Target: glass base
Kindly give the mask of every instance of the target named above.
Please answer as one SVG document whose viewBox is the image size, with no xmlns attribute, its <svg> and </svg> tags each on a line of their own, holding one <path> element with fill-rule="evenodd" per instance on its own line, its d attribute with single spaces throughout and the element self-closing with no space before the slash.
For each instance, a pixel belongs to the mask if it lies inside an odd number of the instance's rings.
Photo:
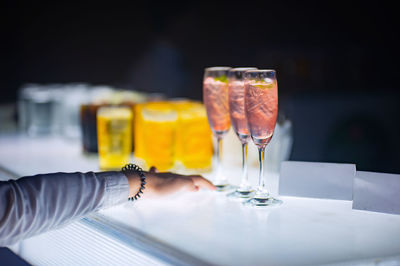
<svg viewBox="0 0 400 266">
<path fill-rule="evenodd" d="M 222 192 L 232 189 L 230 185 L 226 183 L 227 184 L 214 184 L 215 188 L 216 186 L 216 191 L 218 192 Z"/>
<path fill-rule="evenodd" d="M 273 197 L 262 198 L 258 197 L 254 197 L 247 201 L 243 202 L 243 205 L 253 207 L 273 207 L 281 205 L 283 203 L 281 200 L 273 198 Z"/>
<path fill-rule="evenodd" d="M 252 189 L 244 190 L 239 188 L 234 191 L 234 192 L 227 194 L 227 197 L 232 198 L 249 198 L 253 196 L 254 195 L 254 191 Z"/>
</svg>

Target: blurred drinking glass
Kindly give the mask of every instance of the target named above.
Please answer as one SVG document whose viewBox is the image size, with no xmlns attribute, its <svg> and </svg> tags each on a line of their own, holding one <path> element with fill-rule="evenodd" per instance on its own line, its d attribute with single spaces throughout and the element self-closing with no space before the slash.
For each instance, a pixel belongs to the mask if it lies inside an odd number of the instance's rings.
<svg viewBox="0 0 400 266">
<path fill-rule="evenodd" d="M 245 202 L 245 205 L 264 207 L 265 206 L 277 205 L 281 203 L 281 201 L 271 197 L 265 186 L 264 173 L 264 160 L 265 148 L 272 138 L 276 123 L 278 112 L 278 92 L 276 74 L 275 70 L 250 70 L 245 72 L 245 112 L 250 133 L 253 141 L 258 148 L 259 158 L 259 183 L 255 194 L 252 199 Z"/>
<path fill-rule="evenodd" d="M 65 85 L 63 90 L 62 109 L 62 135 L 67 138 L 74 139 L 79 138 L 81 134 L 80 125 L 80 107 L 82 104 L 90 102 L 89 91 L 89 86 L 85 84 L 72 84 L 74 83 Z"/>
<path fill-rule="evenodd" d="M 18 92 L 18 101 L 17 105 L 18 111 L 18 126 L 20 131 L 26 133 L 27 133 L 30 122 L 30 105 L 32 101 L 32 97 L 33 93 L 41 88 L 38 84 L 26 84 L 21 87 Z"/>
<path fill-rule="evenodd" d="M 55 127 L 58 123 L 55 123 L 57 119 L 59 119 L 57 110 L 60 104 L 58 95 L 51 89 L 52 85 L 44 86 L 42 85 L 33 90 L 28 93 L 29 97 L 28 106 L 28 116 L 26 120 L 27 122 L 27 131 L 30 136 L 39 136 L 52 134 L 57 131 Z"/>
<path fill-rule="evenodd" d="M 229 71 L 228 76 L 229 105 L 230 115 L 232 126 L 242 145 L 242 174 L 240 186 L 232 193 L 228 194 L 228 197 L 241 198 L 247 198 L 251 196 L 253 191 L 248 181 L 247 160 L 247 148 L 248 142 L 250 135 L 245 115 L 244 92 L 244 75 L 245 71 L 250 70 L 256 70 L 256 68 L 234 68 Z"/>
<path fill-rule="evenodd" d="M 89 153 L 98 153 L 97 126 L 97 113 L 99 108 L 107 106 L 107 104 L 101 104 L 91 103 L 89 104 L 82 104 L 80 108 L 80 113 L 81 131 L 83 148 L 84 152 Z"/>
<path fill-rule="evenodd" d="M 98 110 L 97 117 L 98 145 L 100 169 L 105 170 L 119 169 L 124 165 L 130 162 L 132 149 L 132 135 L 131 130 L 132 124 L 132 109 L 125 107 L 102 107 Z"/>
<path fill-rule="evenodd" d="M 220 192 L 224 190 L 228 187 L 228 181 L 226 177 L 223 173 L 222 164 L 222 140 L 224 136 L 228 131 L 230 127 L 230 122 L 228 98 L 228 73 L 231 68 L 229 67 L 211 67 L 205 69 L 205 72 L 203 82 L 203 100 L 206 108 L 209 124 L 214 135 L 217 139 L 217 164 L 216 175 L 214 179 L 214 184 Z"/>
</svg>

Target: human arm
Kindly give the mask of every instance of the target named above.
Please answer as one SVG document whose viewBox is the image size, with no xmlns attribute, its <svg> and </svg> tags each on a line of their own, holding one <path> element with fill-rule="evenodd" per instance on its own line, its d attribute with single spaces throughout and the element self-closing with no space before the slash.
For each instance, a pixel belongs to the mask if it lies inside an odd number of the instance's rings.
<svg viewBox="0 0 400 266">
<path fill-rule="evenodd" d="M 120 172 L 105 172 L 99 173 L 89 172 L 87 173 L 59 173 L 45 174 L 25 177 L 15 180 L 0 182 L 0 246 L 9 245 L 17 242 L 22 239 L 56 228 L 67 223 L 72 220 L 85 215 L 95 210 L 118 204 L 126 201 L 129 191 L 129 186 L 128 179 Z"/>
<path fill-rule="evenodd" d="M 75 219 L 86 215 L 95 210 L 119 204 L 127 201 L 128 197 L 134 196 L 140 187 L 140 180 L 135 174 L 125 175 L 120 172 L 106 172 L 96 173 L 90 172 L 88 173 L 59 173 L 39 175 L 21 178 L 15 181 L 0 182 L 0 246 L 10 245 L 28 237 L 45 232 L 63 225 Z M 144 197 L 158 196 L 175 192 L 181 190 L 195 190 L 199 187 L 206 187 L 203 183 L 197 186 L 198 180 L 203 178 L 196 176 L 183 176 L 170 173 L 156 173 L 152 171 L 145 173 L 147 182 Z M 209 188 L 213 189 L 212 184 L 207 184 Z"/>
</svg>

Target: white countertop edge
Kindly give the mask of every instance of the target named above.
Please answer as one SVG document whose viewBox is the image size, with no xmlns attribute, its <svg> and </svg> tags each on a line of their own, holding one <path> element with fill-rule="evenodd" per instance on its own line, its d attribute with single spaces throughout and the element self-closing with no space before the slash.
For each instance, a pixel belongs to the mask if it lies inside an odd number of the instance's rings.
<svg viewBox="0 0 400 266">
<path fill-rule="evenodd" d="M 99 231 L 106 235 L 115 239 L 134 249 L 139 250 L 149 255 L 157 258 L 172 265 L 214 265 L 190 255 L 156 239 L 137 230 L 130 228 L 125 228 L 125 226 L 115 221 L 110 221 L 110 219 L 99 213 L 93 213 L 81 219 L 79 222 L 83 223 L 91 228 Z"/>
</svg>

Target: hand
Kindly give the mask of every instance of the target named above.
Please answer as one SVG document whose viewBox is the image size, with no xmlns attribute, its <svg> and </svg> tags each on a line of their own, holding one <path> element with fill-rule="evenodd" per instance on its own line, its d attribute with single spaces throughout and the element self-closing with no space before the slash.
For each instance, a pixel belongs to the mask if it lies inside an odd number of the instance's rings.
<svg viewBox="0 0 400 266">
<path fill-rule="evenodd" d="M 142 198 L 158 197 L 172 194 L 177 192 L 186 191 L 197 191 L 202 188 L 206 189 L 215 190 L 215 186 L 209 181 L 205 179 L 199 175 L 181 175 L 173 173 L 168 172 L 162 173 L 158 173 L 155 167 L 152 167 L 149 172 L 145 172 L 146 178 L 146 183 L 145 188 L 142 195 Z M 140 186 L 140 180 L 136 174 L 132 176 L 128 176 L 129 183 L 130 187 L 130 197 L 135 196 Z"/>
</svg>

